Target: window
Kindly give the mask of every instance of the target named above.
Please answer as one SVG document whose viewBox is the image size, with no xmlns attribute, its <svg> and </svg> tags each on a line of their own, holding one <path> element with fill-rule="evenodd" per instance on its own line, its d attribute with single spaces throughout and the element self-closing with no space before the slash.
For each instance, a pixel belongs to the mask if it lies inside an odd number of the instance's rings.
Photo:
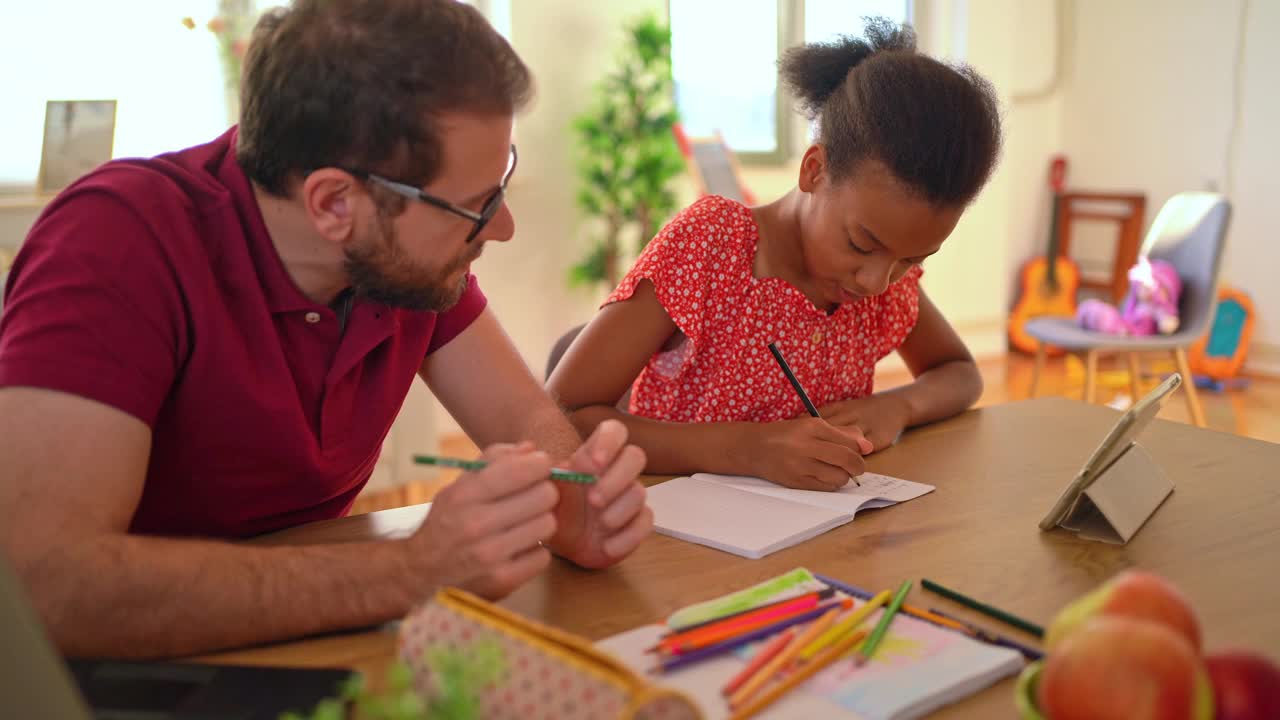
<svg viewBox="0 0 1280 720">
<path fill-rule="evenodd" d="M 151 155 L 207 141 L 228 127 L 224 83 L 214 35 L 198 27 L 200 33 L 185 28 L 181 21 L 184 16 L 207 19 L 216 15 L 216 0 L 133 0 L 127 3 L 109 3 L 98 0 L 64 0 L 60 2 L 23 2 L 21 11 L 9 10 L 7 41 L 0 43 L 0 66 L 10 68 L 4 83 L 5 112 L 0 113 L 0 185 L 29 193 L 39 168 L 46 100 L 117 99 L 114 156 Z"/>
<path fill-rule="evenodd" d="M 776 61 L 781 49 L 800 43 L 830 40 L 841 34 L 861 35 L 863 28 L 862 17 L 882 15 L 901 22 L 910 19 L 910 0 L 668 0 L 672 34 L 672 58 L 676 100 L 686 132 L 693 136 L 708 136 L 720 131 L 731 148 L 746 160 L 781 160 L 788 155 L 788 120 L 792 113 L 790 100 L 779 95 Z"/>
<path fill-rule="evenodd" d="M 0 45 L 0 67 L 10 68 L 4 83 L 4 112 L 0 114 L 0 194 L 30 194 L 39 170 L 46 100 L 117 99 L 114 157 L 150 156 L 210 141 L 231 125 L 216 36 L 206 30 L 206 22 L 218 15 L 219 0 L 131 0 L 121 3 L 92 0 L 50 0 L 21 3 L 21 10 L 6 9 L 3 25 L 9 31 Z M 472 0 L 505 35 L 510 25 L 510 0 Z M 257 10 L 287 4 L 284 0 L 256 0 Z M 194 30 L 182 25 L 184 16 L 195 20 Z"/>
</svg>

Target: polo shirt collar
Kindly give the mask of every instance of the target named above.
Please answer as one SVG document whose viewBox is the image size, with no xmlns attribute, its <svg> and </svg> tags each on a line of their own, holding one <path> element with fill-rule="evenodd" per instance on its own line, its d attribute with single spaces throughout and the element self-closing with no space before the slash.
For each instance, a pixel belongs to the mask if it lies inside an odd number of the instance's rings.
<svg viewBox="0 0 1280 720">
<path fill-rule="evenodd" d="M 217 170 L 218 178 L 231 193 L 232 200 L 241 219 L 248 251 L 259 277 L 260 285 L 270 312 L 277 314 L 319 309 L 323 306 L 307 298 L 295 284 L 285 268 L 268 231 L 250 182 L 235 158 L 238 135 L 238 126 L 233 126 L 228 132 L 229 141 L 226 152 Z"/>
</svg>

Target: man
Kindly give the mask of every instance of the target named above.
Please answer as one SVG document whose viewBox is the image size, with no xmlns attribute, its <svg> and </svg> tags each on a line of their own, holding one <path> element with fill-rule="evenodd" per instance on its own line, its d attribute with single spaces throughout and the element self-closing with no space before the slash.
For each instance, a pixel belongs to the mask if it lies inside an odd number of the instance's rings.
<svg viewBox="0 0 1280 720">
<path fill-rule="evenodd" d="M 602 428 L 584 443 L 535 380 L 490 312 L 469 268 L 488 241 L 508 241 L 515 228 L 503 194 L 516 162 L 511 119 L 531 95 L 530 72 L 473 8 L 450 0 L 299 0 L 259 22 L 244 68 L 241 125 L 210 144 L 149 160 L 114 162 L 88 175 L 54 201 L 34 226 L 12 269 L 0 329 L 0 538 L 61 649 L 71 655 L 146 656 L 177 655 L 369 624 L 401 616 L 440 585 L 457 585 L 493 598 L 504 595 L 546 567 L 551 550 L 584 567 L 606 567 L 628 554 L 653 527 L 637 477 L 645 461 L 619 424 Z M 250 547 L 221 541 L 344 514 L 368 478 L 382 442 L 416 373 L 492 462 L 440 492 L 424 525 L 406 540 L 287 548 Z M 553 461 L 600 477 L 593 487 L 553 484 L 547 476 Z"/>
</svg>

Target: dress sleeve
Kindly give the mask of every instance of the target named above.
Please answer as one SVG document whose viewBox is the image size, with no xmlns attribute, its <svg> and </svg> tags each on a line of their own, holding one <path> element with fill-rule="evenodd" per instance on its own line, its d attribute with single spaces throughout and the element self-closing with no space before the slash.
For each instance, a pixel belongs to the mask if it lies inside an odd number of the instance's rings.
<svg viewBox="0 0 1280 720">
<path fill-rule="evenodd" d="M 878 350 L 878 359 L 887 356 L 901 346 L 916 324 L 919 311 L 919 281 L 924 269 L 918 265 L 913 267 L 888 288 L 882 297 L 883 301 L 880 314 L 880 332 L 881 344 Z"/>
<path fill-rule="evenodd" d="M 657 298 L 673 322 L 695 347 L 700 343 L 706 324 L 706 307 L 710 305 L 713 279 L 711 258 L 723 239 L 716 236 L 717 219 L 731 210 L 724 205 L 730 201 L 711 195 L 700 200 L 678 214 L 648 244 L 634 265 L 606 300 L 604 305 L 629 299 L 641 281 L 647 279 L 653 284 Z"/>
</svg>

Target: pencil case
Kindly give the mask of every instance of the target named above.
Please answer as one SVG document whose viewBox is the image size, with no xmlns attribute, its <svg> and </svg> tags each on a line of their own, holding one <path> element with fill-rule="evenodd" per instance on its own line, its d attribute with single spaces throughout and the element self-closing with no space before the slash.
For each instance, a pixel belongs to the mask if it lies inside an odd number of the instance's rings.
<svg viewBox="0 0 1280 720">
<path fill-rule="evenodd" d="M 654 684 L 581 637 L 533 621 L 456 588 L 445 588 L 405 618 L 399 630 L 399 656 L 412 670 L 414 689 L 429 707 L 449 709 L 439 714 L 451 718 L 591 720 L 617 717 L 624 720 L 690 720 L 703 717 L 689 696 Z"/>
</svg>

